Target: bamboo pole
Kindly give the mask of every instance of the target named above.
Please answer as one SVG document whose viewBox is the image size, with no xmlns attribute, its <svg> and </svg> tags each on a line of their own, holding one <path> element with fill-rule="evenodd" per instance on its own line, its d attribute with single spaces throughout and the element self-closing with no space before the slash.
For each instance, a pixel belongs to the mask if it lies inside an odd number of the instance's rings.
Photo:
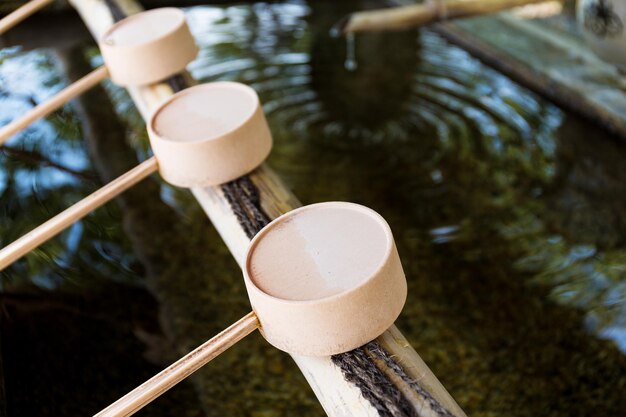
<svg viewBox="0 0 626 417">
<path fill-rule="evenodd" d="M 358 386 L 346 380 L 341 370 L 332 361 L 331 357 L 307 357 L 291 355 L 303 373 L 327 414 L 332 417 L 358 416 L 379 417 L 379 413 L 362 394 Z M 405 396 L 420 417 L 442 415 L 426 410 L 424 403 L 434 401 L 447 411 L 446 416 L 465 417 L 466 415 L 396 328 L 393 326 L 377 340 L 395 360 L 400 368 L 426 391 L 428 398 L 417 392 L 411 386 L 395 379 L 391 380 L 401 394 Z M 214 187 L 193 188 L 192 192 L 216 228 L 240 266 L 243 265 L 245 253 L 250 240 L 240 225 L 220 186 Z M 266 163 L 249 175 L 259 191 L 262 208 L 270 218 L 275 218 L 284 213 L 300 206 L 300 202 L 288 189 L 282 181 Z M 75 7 L 96 39 L 113 24 L 111 13 L 104 0 L 70 0 L 71 4 Z M 127 88 L 142 116 L 147 120 L 155 109 L 174 93 L 169 85 L 163 83 L 149 86 Z M 142 10 L 136 0 L 115 0 L 116 4 L 126 13 L 135 13 Z M 395 372 L 385 364 L 377 364 L 386 374 Z"/>
<path fill-rule="evenodd" d="M 259 323 L 255 314 L 251 312 L 238 321 L 174 363 L 103 410 L 93 416 L 96 417 L 123 417 L 132 415 L 219 355 L 259 327 Z"/>
<path fill-rule="evenodd" d="M 67 228 L 72 224 L 106 203 L 151 174 L 157 171 L 158 163 L 154 156 L 139 165 L 88 196 L 13 242 L 0 250 L 0 271 L 29 252 Z"/>
<path fill-rule="evenodd" d="M 548 0 L 432 0 L 422 4 L 412 5 L 383 9 L 355 12 L 342 19 L 335 28 L 335 32 L 344 34 L 348 33 L 393 30 L 398 30 L 427 25 L 437 22 L 453 19 L 490 14 L 526 5 L 546 2 Z"/>
<path fill-rule="evenodd" d="M 94 86 L 105 79 L 109 74 L 108 70 L 105 66 L 101 66 L 79 80 L 62 90 L 50 99 L 27 112 L 25 115 L 15 120 L 0 128 L 0 145 L 7 141 L 11 137 L 38 119 L 47 115 L 61 107 L 66 103 Z"/>
<path fill-rule="evenodd" d="M 54 0 L 33 0 L 23 5 L 0 20 L 0 35 L 4 33 L 44 7 L 51 3 Z"/>
</svg>

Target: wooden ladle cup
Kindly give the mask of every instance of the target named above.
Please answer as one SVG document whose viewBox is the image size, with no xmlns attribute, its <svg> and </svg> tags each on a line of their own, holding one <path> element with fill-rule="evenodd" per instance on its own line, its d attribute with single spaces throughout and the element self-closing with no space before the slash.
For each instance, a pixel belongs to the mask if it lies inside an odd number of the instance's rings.
<svg viewBox="0 0 626 417">
<path fill-rule="evenodd" d="M 253 331 L 258 328 L 269 343 L 293 355 L 324 356 L 348 351 L 375 339 L 394 323 L 405 302 L 407 291 L 406 281 L 390 228 L 380 215 L 368 208 L 353 203 L 331 202 L 306 206 L 287 213 L 267 225 L 250 243 L 245 262 L 244 277 L 253 310 L 239 321 L 117 401 L 96 415 L 98 417 L 117 417 L 131 415 Z"/>
<path fill-rule="evenodd" d="M 49 114 L 110 76 L 113 82 L 122 86 L 135 86 L 152 84 L 182 71 L 196 57 L 198 49 L 187 25 L 184 14 L 179 8 L 159 8 L 133 15 L 116 23 L 104 34 L 99 43 L 100 48 L 105 64 L 64 89 L 51 98 L 35 107 L 21 117 L 0 128 L 0 145 L 38 119 Z"/>
</svg>

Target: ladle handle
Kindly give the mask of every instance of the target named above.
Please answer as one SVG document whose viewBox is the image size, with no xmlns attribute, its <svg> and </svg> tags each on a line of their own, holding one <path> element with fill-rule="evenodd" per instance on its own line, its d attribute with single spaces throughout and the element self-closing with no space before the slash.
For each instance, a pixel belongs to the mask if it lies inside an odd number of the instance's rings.
<svg viewBox="0 0 626 417">
<path fill-rule="evenodd" d="M 18 24 L 28 17 L 44 7 L 54 0 L 33 0 L 21 6 L 0 20 L 0 35 Z"/>
<path fill-rule="evenodd" d="M 154 172 L 158 169 L 158 162 L 154 156 L 142 163 L 57 215 L 5 247 L 0 252 L 0 271 L 30 251 L 58 234 L 72 224 L 112 199 Z"/>
<path fill-rule="evenodd" d="M 100 412 L 93 417 L 115 417 L 130 416 L 142 408 L 229 348 L 259 327 L 259 322 L 254 312 L 250 312 L 241 319 L 208 341 L 121 398 Z"/>
<path fill-rule="evenodd" d="M 106 78 L 109 74 L 108 70 L 105 66 L 101 66 L 79 80 L 64 89 L 47 101 L 38 105 L 19 118 L 0 128 L 0 145 L 17 133 L 38 119 L 47 115 L 59 108 L 69 101 L 91 88 Z"/>
</svg>

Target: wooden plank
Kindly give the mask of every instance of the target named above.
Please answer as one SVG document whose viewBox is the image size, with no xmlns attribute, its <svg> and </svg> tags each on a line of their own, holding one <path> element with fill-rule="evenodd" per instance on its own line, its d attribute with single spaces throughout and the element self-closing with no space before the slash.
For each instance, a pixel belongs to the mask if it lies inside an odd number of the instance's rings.
<svg viewBox="0 0 626 417">
<path fill-rule="evenodd" d="M 591 52 L 580 37 L 548 24 L 545 20 L 528 20 L 519 18 L 509 14 L 503 14 L 496 17 L 482 17 L 435 25 L 434 30 L 452 42 L 464 48 L 488 65 L 505 74 L 514 80 L 540 94 L 561 107 L 595 122 L 612 133 L 626 140 L 626 78 L 613 66 L 602 61 Z"/>
<path fill-rule="evenodd" d="M 396 389 L 402 393 L 419 416 L 465 416 L 464 413 L 394 326 L 378 339 L 395 365 L 402 371 L 404 377 L 389 378 Z M 362 394 L 358 386 L 346 380 L 341 369 L 334 365 L 330 357 L 314 358 L 293 356 L 295 361 L 307 379 L 328 415 L 337 417 L 350 416 L 379 416 L 378 412 Z M 249 240 L 223 193 L 221 187 L 194 188 L 192 192 L 211 220 L 231 251 L 240 266 Z M 262 207 L 271 219 L 301 205 L 268 165 L 263 165 L 249 176 L 259 190 Z M 96 39 L 114 22 L 105 0 L 72 0 L 73 4 Z M 167 98 L 174 93 L 168 84 L 158 84 L 152 86 L 128 89 L 132 98 L 145 120 Z M 142 9 L 135 0 L 118 0 L 117 4 L 127 15 L 138 12 Z M 397 370 L 392 369 L 390 361 L 378 360 L 375 365 L 387 375 L 397 375 Z M 414 385 L 405 383 L 410 378 Z"/>
</svg>

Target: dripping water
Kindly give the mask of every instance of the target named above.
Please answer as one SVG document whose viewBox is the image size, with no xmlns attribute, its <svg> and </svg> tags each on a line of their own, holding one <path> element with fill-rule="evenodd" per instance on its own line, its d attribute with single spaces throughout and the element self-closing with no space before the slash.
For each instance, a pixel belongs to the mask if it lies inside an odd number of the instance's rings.
<svg viewBox="0 0 626 417">
<path fill-rule="evenodd" d="M 356 44 L 355 35 L 352 31 L 346 35 L 346 58 L 344 62 L 344 66 L 346 70 L 353 72 L 358 68 L 358 64 L 356 58 Z"/>
<path fill-rule="evenodd" d="M 346 44 L 346 57 L 344 61 L 344 68 L 351 72 L 355 71 L 358 67 L 358 63 L 356 59 L 356 47 L 355 32 L 349 32 L 345 34 Z M 329 32 L 330 38 L 338 38 L 344 34 L 344 28 L 350 17 L 346 16 L 333 25 Z"/>
</svg>

